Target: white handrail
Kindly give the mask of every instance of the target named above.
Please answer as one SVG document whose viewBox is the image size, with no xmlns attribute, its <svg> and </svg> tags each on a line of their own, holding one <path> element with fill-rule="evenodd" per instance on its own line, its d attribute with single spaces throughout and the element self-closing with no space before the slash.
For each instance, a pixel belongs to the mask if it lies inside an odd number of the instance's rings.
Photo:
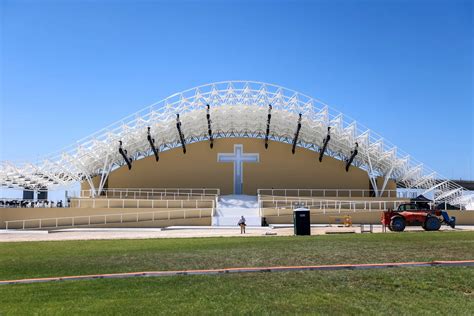
<svg viewBox="0 0 474 316">
<path fill-rule="evenodd" d="M 109 198 L 132 199 L 153 199 L 158 200 L 169 199 L 180 200 L 184 199 L 191 200 L 200 199 L 204 199 L 208 197 L 213 197 L 218 196 L 217 194 L 203 193 L 179 193 L 167 192 L 169 193 L 161 192 L 138 192 L 116 191 L 108 191 L 103 194 L 94 196 L 88 193 L 91 190 L 83 190 L 87 193 L 81 192 L 79 196 L 71 196 L 68 198 L 83 199 L 101 198 L 105 199 Z"/>
<path fill-rule="evenodd" d="M 390 207 L 394 209 L 398 208 L 399 205 L 405 203 L 402 201 L 357 201 L 335 200 L 302 200 L 297 203 L 308 202 L 303 205 L 313 211 L 322 211 L 325 213 L 330 210 L 339 213 L 343 212 L 378 211 L 384 210 Z M 279 217 L 282 210 L 293 212 L 293 203 L 288 203 L 285 205 L 278 206 L 277 200 L 275 206 L 267 207 L 261 206 L 261 216 L 267 216 L 264 214 L 270 210 L 276 211 Z M 375 207 L 371 204 L 375 204 Z"/>
<path fill-rule="evenodd" d="M 69 207 L 76 208 L 74 207 L 81 208 L 81 204 L 84 204 L 84 202 L 88 202 L 86 207 L 91 208 L 126 208 L 125 203 L 137 203 L 133 206 L 129 206 L 128 208 L 150 208 L 149 204 L 151 201 L 151 208 L 160 208 L 159 203 L 166 203 L 166 207 L 162 204 L 162 209 L 163 207 L 170 208 L 170 202 L 176 206 L 171 206 L 171 208 L 185 208 L 185 202 L 194 203 L 196 209 L 197 208 L 204 203 L 211 203 L 212 208 L 216 207 L 217 202 L 217 197 L 208 198 L 210 199 L 184 200 L 160 200 L 138 199 L 129 199 L 107 198 L 109 199 L 101 198 L 73 198 L 70 200 Z M 111 201 L 121 202 L 121 207 L 111 207 L 110 204 Z M 106 201 L 108 205 L 97 206 L 98 202 L 104 202 Z M 77 201 L 77 206 L 72 205 Z M 146 201 L 148 205 L 143 205 Z M 93 205 L 89 205 L 91 200 L 92 204 Z"/>
<path fill-rule="evenodd" d="M 123 195 L 128 196 L 130 193 L 134 196 L 143 194 L 150 195 L 148 194 L 175 195 L 186 195 L 190 196 L 211 195 L 220 195 L 220 189 L 216 188 L 109 188 L 105 189 L 102 189 L 98 196 L 107 196 L 110 194 L 116 195 L 117 194 L 121 196 Z M 79 197 L 93 197 L 93 190 L 79 190 Z M 73 191 L 71 197 L 76 197 Z"/>
<path fill-rule="evenodd" d="M 364 189 L 258 189 L 257 192 L 258 195 L 283 196 L 289 196 L 300 197 L 305 193 L 310 195 L 303 195 L 303 196 L 314 197 L 370 197 L 375 191 Z M 403 198 L 413 198 L 417 196 L 416 192 L 403 192 L 396 190 L 384 190 L 382 197 Z"/>
<path fill-rule="evenodd" d="M 262 208 L 265 201 L 266 202 L 273 203 L 277 206 L 283 204 L 301 204 L 301 203 L 305 204 L 312 203 L 310 204 L 320 203 L 324 202 L 329 203 L 329 202 L 334 203 L 338 202 L 345 203 L 379 203 L 380 206 L 382 202 L 383 203 L 406 203 L 406 201 L 400 200 L 376 200 L 378 199 L 370 200 L 348 200 L 326 199 L 318 199 L 291 197 L 284 197 L 278 198 L 274 197 L 264 198 L 259 197 L 259 201 Z"/>
<path fill-rule="evenodd" d="M 407 202 L 401 201 L 388 201 L 368 200 L 364 201 L 344 200 L 294 200 L 296 201 L 275 201 L 275 207 L 282 206 L 291 206 L 295 204 L 293 202 L 306 205 L 306 207 L 311 206 L 315 206 L 319 205 L 324 204 L 328 206 L 330 205 L 334 205 L 334 208 L 341 207 L 347 205 L 350 209 L 355 208 L 356 205 L 364 205 L 364 210 L 368 204 L 369 205 L 375 204 L 380 209 L 386 209 L 388 205 L 393 205 L 393 209 L 394 208 L 401 204 Z"/>
<path fill-rule="evenodd" d="M 181 217 L 171 218 L 171 214 L 178 213 L 176 214 L 182 213 L 182 220 L 183 219 L 210 217 L 212 216 L 213 208 L 199 208 L 197 209 L 191 209 L 171 210 L 161 211 L 145 212 L 123 213 L 92 215 L 73 216 L 50 218 L 42 218 L 18 220 L 6 221 L 5 220 L 6 230 L 10 229 L 12 223 L 20 223 L 23 230 L 25 229 L 26 223 L 38 221 L 38 224 L 36 228 L 68 227 L 99 225 L 107 224 L 107 218 L 109 218 L 109 223 L 118 223 L 110 220 L 110 217 L 120 217 L 120 223 L 124 222 L 124 216 L 134 216 L 134 219 L 129 221 L 127 219 L 125 222 L 151 221 L 148 218 L 141 220 L 139 219 L 145 215 L 151 215 L 151 220 L 153 221 L 165 219 L 156 219 L 156 214 L 167 214 L 167 220 L 174 219 L 180 219 Z M 59 221 L 63 220 L 70 220 L 71 225 L 59 225 Z M 97 223 L 90 222 L 92 218 L 103 218 L 103 222 Z M 56 223 L 52 226 L 44 225 L 44 221 L 53 221 Z M 199 216 L 195 217 L 185 214 L 192 212 L 198 212 Z M 78 219 L 87 219 L 87 223 L 83 224 L 78 224 Z M 209 216 L 203 216 L 203 211 L 208 211 L 210 212 Z M 27 228 L 30 229 L 36 229 L 34 228 Z"/>
</svg>

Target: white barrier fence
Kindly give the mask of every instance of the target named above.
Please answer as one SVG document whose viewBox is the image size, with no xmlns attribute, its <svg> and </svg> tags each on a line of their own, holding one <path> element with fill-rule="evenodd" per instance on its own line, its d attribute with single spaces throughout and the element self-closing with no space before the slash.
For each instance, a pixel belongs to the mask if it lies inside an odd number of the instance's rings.
<svg viewBox="0 0 474 316">
<path fill-rule="evenodd" d="M 164 197 L 168 196 L 185 197 L 194 197 L 210 195 L 211 196 L 216 196 L 220 195 L 220 189 L 214 188 L 115 188 L 111 189 L 104 189 L 97 195 L 94 197 L 102 197 L 109 198 L 107 197 L 130 198 L 142 198 L 146 196 L 156 197 L 160 196 Z M 70 197 L 93 198 L 93 190 L 81 190 L 78 195 L 77 192 L 70 192 Z"/>
<path fill-rule="evenodd" d="M 216 201 L 217 197 L 213 197 L 208 199 L 190 200 L 163 200 L 141 199 L 119 199 L 85 198 L 79 198 L 71 199 L 70 203 L 70 207 L 85 208 L 83 207 L 94 208 L 193 208 L 201 208 L 203 204 L 210 203 L 213 209 L 216 205 Z"/>
<path fill-rule="evenodd" d="M 92 198 L 103 199 L 113 198 L 124 199 L 147 199 L 162 200 L 166 199 L 181 200 L 202 200 L 210 198 L 214 198 L 219 195 L 213 194 L 185 193 L 166 193 L 160 192 L 156 193 L 146 192 L 126 192 L 122 191 L 115 193 L 106 193 L 102 195 L 93 197 L 86 194 L 82 194 L 77 197 L 71 197 L 71 198 L 94 199 Z"/>
<path fill-rule="evenodd" d="M 191 219 L 207 217 L 212 217 L 215 209 L 184 209 L 181 210 L 145 212 L 109 214 L 82 216 L 75 216 L 51 218 L 28 219 L 20 220 L 5 221 L 6 229 L 42 229 L 49 228 L 72 227 L 76 227 L 96 225 L 127 223 L 150 221 L 184 219 Z"/>
<path fill-rule="evenodd" d="M 0 208 L 40 208 L 63 207 L 82 207 L 86 205 L 95 209 L 97 204 L 103 205 L 99 207 L 111 208 L 114 207 L 125 208 L 127 204 L 134 208 L 147 207 L 154 208 L 159 205 L 163 205 L 181 208 L 190 207 L 193 202 L 195 207 L 206 202 L 212 202 L 213 206 L 217 205 L 218 195 L 214 194 L 182 193 L 176 193 L 156 194 L 146 193 L 129 192 L 128 195 L 124 194 L 114 198 L 110 196 L 92 197 L 72 197 L 68 199 L 67 203 L 60 204 L 49 201 L 28 199 L 0 198 Z"/>
<path fill-rule="evenodd" d="M 325 213 L 329 211 L 338 213 L 345 212 L 370 211 L 379 211 L 389 209 L 387 208 L 397 209 L 399 205 L 406 202 L 400 201 L 358 201 L 336 200 L 327 200 L 296 199 L 286 200 L 274 200 L 272 207 L 262 207 L 264 200 L 260 200 L 260 216 L 266 216 L 265 212 L 270 213 L 270 212 L 275 213 L 279 216 L 283 214 L 288 215 L 292 214 L 294 209 L 298 207 L 305 207 L 311 210 L 317 210 Z"/>
<path fill-rule="evenodd" d="M 305 197 L 375 197 L 374 191 L 370 190 L 358 189 L 258 189 L 257 192 L 258 195 L 275 196 L 282 196 Z M 394 190 L 385 190 L 382 195 L 383 197 L 398 198 L 414 198 L 419 195 L 415 191 L 411 192 Z"/>
</svg>

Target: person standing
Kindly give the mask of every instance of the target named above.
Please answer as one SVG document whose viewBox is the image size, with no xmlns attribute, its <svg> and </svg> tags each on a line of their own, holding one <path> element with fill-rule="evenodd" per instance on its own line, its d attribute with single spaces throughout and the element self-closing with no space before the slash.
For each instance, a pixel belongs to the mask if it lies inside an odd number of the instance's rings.
<svg viewBox="0 0 474 316">
<path fill-rule="evenodd" d="M 242 215 L 238 223 L 239 227 L 240 225 L 241 230 L 241 234 L 245 234 L 246 220 L 243 215 Z"/>
</svg>

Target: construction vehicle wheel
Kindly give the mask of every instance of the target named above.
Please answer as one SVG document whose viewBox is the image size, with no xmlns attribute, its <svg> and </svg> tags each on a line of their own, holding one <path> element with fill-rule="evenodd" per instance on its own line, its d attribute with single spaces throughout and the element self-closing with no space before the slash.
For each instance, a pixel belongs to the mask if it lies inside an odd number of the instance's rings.
<svg viewBox="0 0 474 316">
<path fill-rule="evenodd" d="M 400 232 L 404 231 L 406 225 L 405 220 L 403 217 L 399 216 L 393 216 L 390 223 L 390 227 L 392 231 Z"/>
<path fill-rule="evenodd" d="M 436 217 L 432 216 L 428 216 L 423 226 L 423 228 L 427 231 L 436 231 L 440 229 L 441 224 L 440 220 Z"/>
</svg>

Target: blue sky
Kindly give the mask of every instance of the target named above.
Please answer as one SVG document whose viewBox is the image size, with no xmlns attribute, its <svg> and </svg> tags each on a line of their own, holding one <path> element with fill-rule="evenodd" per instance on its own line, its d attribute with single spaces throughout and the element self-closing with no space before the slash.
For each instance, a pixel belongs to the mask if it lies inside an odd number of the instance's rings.
<svg viewBox="0 0 474 316">
<path fill-rule="evenodd" d="M 320 99 L 377 132 L 419 160 L 448 177 L 474 179 L 473 44 L 472 3 L 468 1 L 223 1 L 22 1 L 0 0 L 1 38 L 0 160 L 34 159 L 64 147 L 127 115 L 176 92 L 209 82 L 235 79 L 263 81 L 282 85 Z"/>
</svg>

